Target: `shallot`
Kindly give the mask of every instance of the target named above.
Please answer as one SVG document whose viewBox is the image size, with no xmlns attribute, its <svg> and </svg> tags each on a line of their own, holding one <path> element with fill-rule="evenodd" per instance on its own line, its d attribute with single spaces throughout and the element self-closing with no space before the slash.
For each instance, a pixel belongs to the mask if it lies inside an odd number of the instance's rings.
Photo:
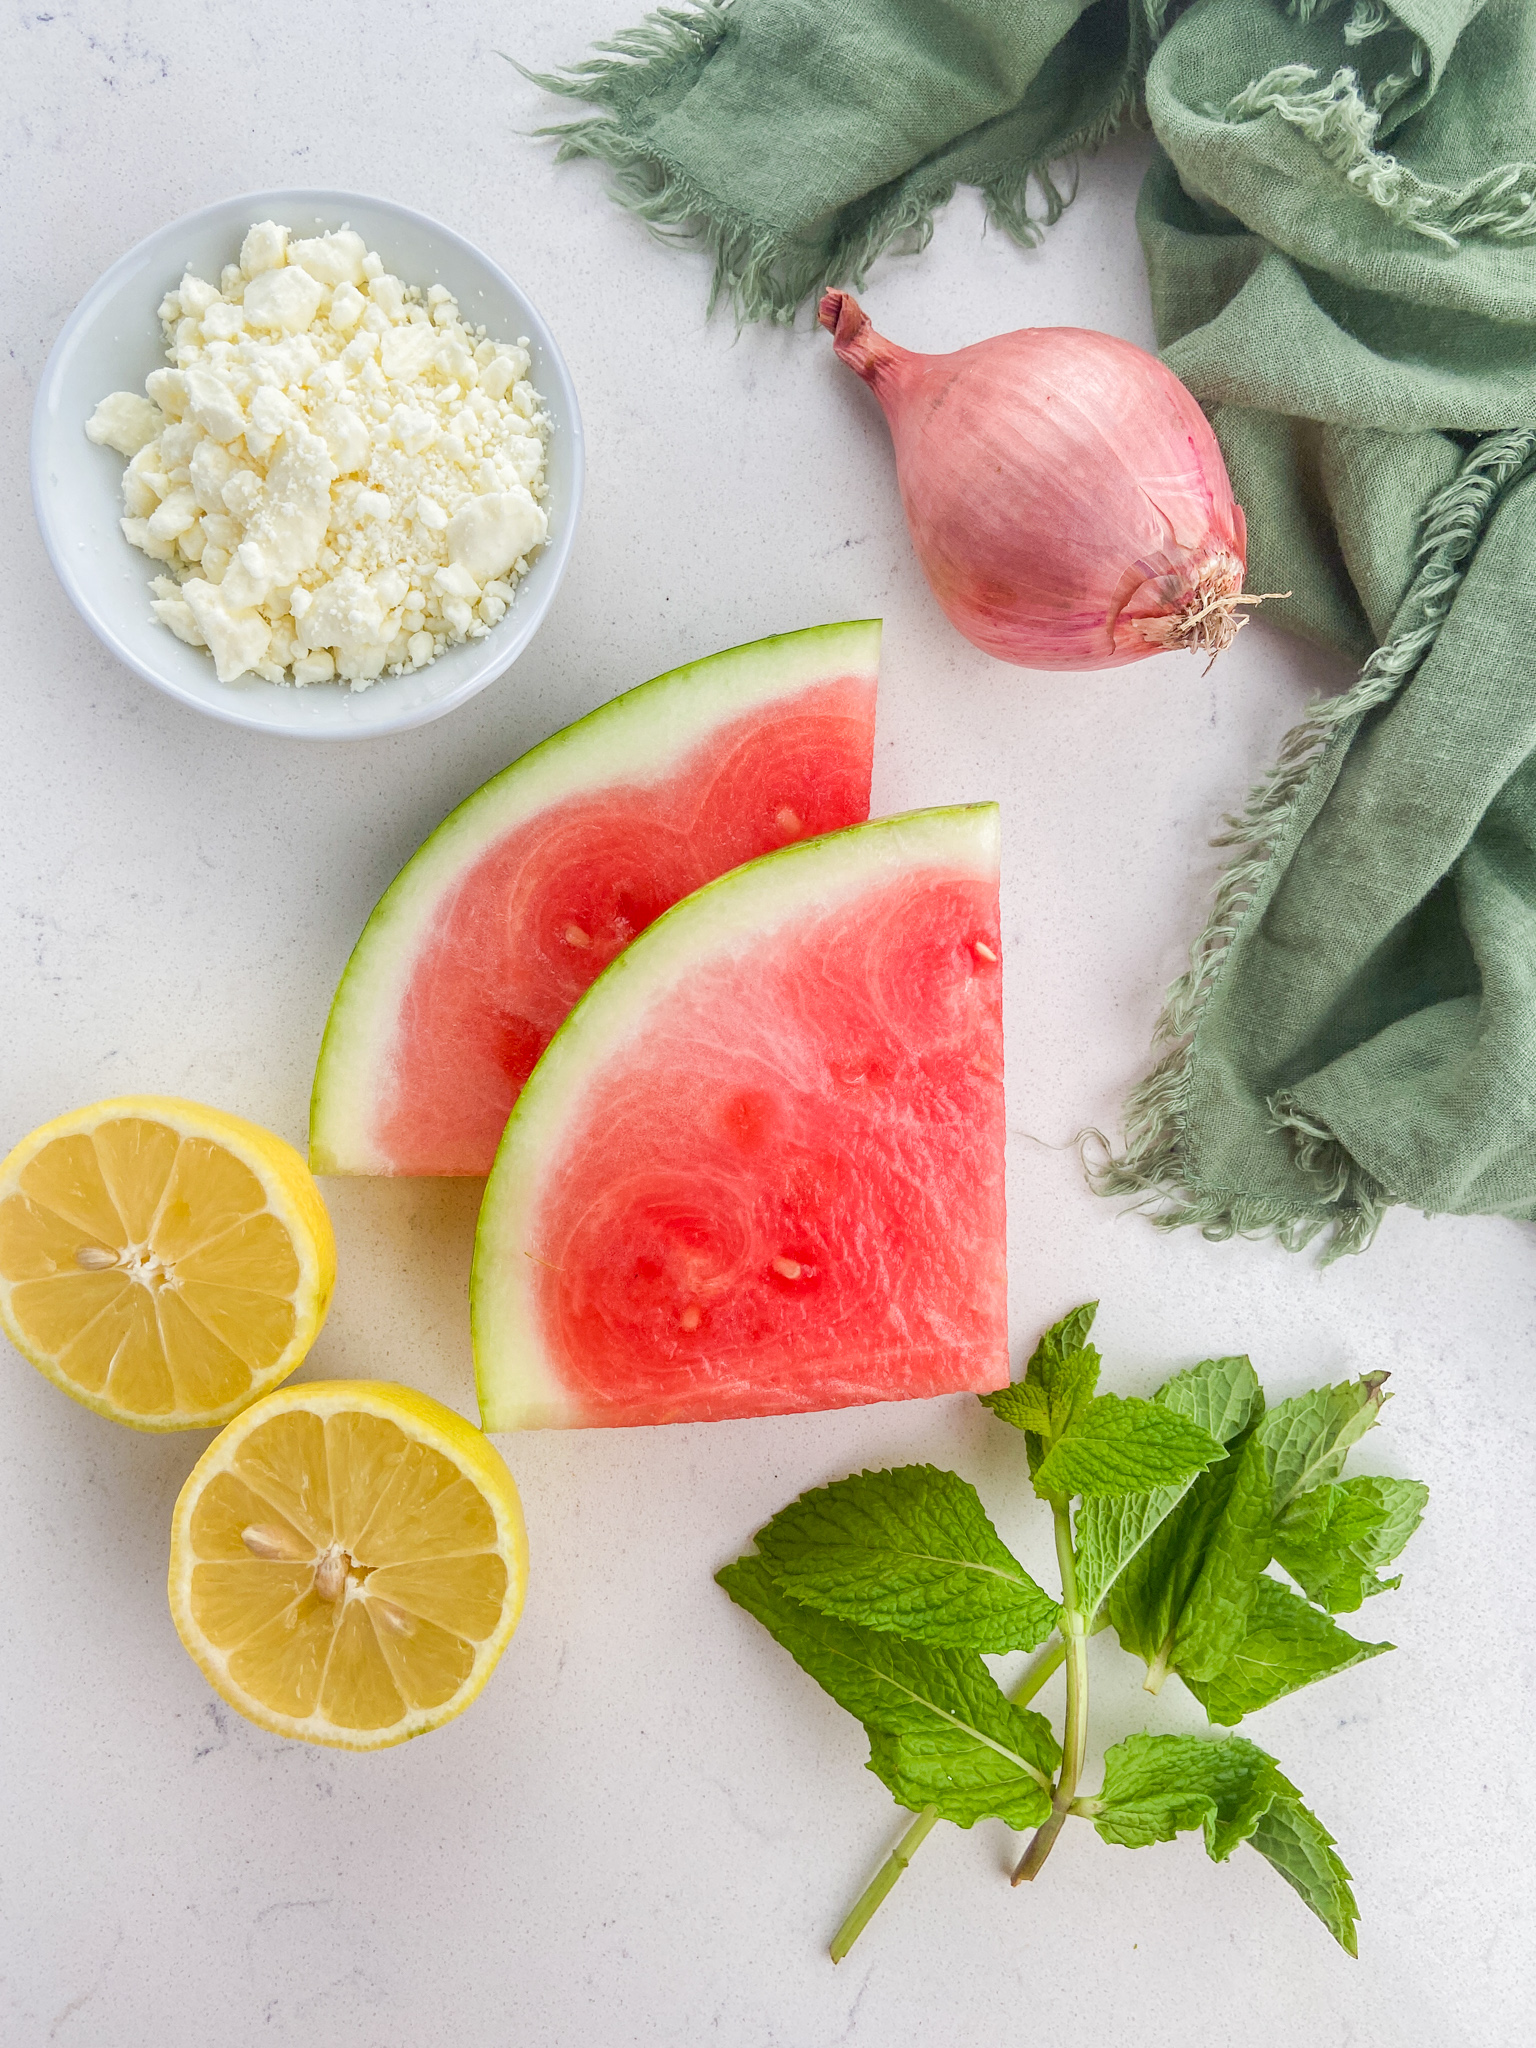
<svg viewBox="0 0 1536 2048">
<path fill-rule="evenodd" d="M 1175 648 L 1220 652 L 1243 622 L 1246 532 L 1215 435 L 1192 395 L 1156 357 L 1111 335 L 1071 328 L 1025 329 L 939 356 L 911 353 L 877 334 L 851 294 L 829 291 L 818 309 L 840 357 L 870 385 L 886 414 L 913 543 L 933 591 L 952 623 L 976 646 L 1006 661 L 1037 669 L 1088 670 L 1120 665 Z"/>
</svg>

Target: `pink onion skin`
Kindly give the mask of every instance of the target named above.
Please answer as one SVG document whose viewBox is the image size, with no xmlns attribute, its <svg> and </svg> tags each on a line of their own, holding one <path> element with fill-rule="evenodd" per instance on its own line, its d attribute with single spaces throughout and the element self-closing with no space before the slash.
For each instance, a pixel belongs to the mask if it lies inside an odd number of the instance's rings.
<svg viewBox="0 0 1536 2048">
<path fill-rule="evenodd" d="M 1084 671 L 1121 665 L 1182 646 L 1214 653 L 1229 644 L 1244 616 L 1237 607 L 1246 568 L 1246 529 L 1214 433 L 1192 395 L 1159 360 L 1128 342 L 1086 329 L 1052 328 L 1017 330 L 938 357 L 911 353 L 877 334 L 850 293 L 826 293 L 819 314 L 841 358 L 869 384 L 882 405 L 893 441 L 900 490 L 916 552 L 942 609 L 966 639 L 998 659 L 1035 669 Z"/>
</svg>

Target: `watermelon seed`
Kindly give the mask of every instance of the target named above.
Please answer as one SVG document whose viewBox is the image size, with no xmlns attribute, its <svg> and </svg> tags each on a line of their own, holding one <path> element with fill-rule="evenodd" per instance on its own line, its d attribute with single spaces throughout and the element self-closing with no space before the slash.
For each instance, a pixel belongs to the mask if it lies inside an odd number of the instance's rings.
<svg viewBox="0 0 1536 2048">
<path fill-rule="evenodd" d="M 777 810 L 775 822 L 786 835 L 797 835 L 803 830 L 803 822 L 797 813 L 787 805 Z"/>
<path fill-rule="evenodd" d="M 690 1305 L 683 1310 L 680 1319 L 680 1325 L 686 1331 L 694 1331 L 699 1327 L 701 1320 L 700 1311 L 696 1305 Z"/>
<path fill-rule="evenodd" d="M 591 936 L 581 927 L 573 922 L 567 925 L 563 934 L 566 943 L 581 949 L 589 949 L 593 942 Z"/>
<path fill-rule="evenodd" d="M 788 1280 L 795 1280 L 801 1277 L 802 1267 L 799 1262 L 781 1255 L 774 1258 L 772 1265 L 774 1271 Z"/>
<path fill-rule="evenodd" d="M 975 940 L 973 944 L 973 949 L 976 955 L 987 962 L 995 962 L 998 956 L 995 951 L 981 940 Z"/>
</svg>

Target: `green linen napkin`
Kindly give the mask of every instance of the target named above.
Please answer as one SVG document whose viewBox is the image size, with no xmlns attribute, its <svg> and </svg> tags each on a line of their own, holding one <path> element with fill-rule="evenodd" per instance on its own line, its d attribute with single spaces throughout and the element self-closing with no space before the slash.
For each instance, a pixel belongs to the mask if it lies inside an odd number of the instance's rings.
<svg viewBox="0 0 1536 2048">
<path fill-rule="evenodd" d="M 1144 112 L 1161 146 L 1138 206 L 1161 348 L 1211 415 L 1249 523 L 1250 587 L 1294 593 L 1265 614 L 1364 663 L 1351 690 L 1314 708 L 1224 838 L 1235 856 L 1160 1026 L 1164 1057 L 1127 1105 L 1126 1149 L 1097 1175 L 1104 1192 L 1139 1195 L 1163 1224 L 1196 1223 L 1211 1237 L 1271 1230 L 1293 1247 L 1328 1229 L 1331 1251 L 1363 1247 L 1387 1205 L 1536 1218 L 1536 108 L 1536 8 L 1527 0 L 1193 0 L 1011 0 L 740 0 L 660 13 L 551 86 L 599 109 L 560 131 L 562 153 L 600 156 L 615 168 L 619 197 L 661 230 L 703 238 L 739 316 L 785 319 L 820 285 L 853 282 L 893 240 L 920 245 L 957 181 L 980 185 L 994 221 L 1027 243 L 1069 196 L 1057 164 Z"/>
</svg>

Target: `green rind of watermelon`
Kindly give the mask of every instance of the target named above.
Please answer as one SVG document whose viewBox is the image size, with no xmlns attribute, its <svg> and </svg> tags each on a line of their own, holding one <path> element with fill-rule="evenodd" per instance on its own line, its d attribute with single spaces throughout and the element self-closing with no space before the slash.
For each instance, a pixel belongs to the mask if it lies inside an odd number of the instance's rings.
<svg viewBox="0 0 1536 2048">
<path fill-rule="evenodd" d="M 851 686 L 859 704 L 850 779 L 862 789 L 835 824 L 867 817 L 880 621 L 831 623 L 746 644 L 683 666 L 627 692 L 533 748 L 460 804 L 413 855 L 377 904 L 347 964 L 333 1002 L 317 1064 L 311 1103 L 309 1156 L 312 1170 L 320 1174 L 486 1173 L 516 1087 L 510 1079 L 496 1112 L 484 1116 L 486 1131 L 453 1144 L 428 1135 L 413 1146 L 390 1136 L 389 1104 L 399 1096 L 405 1009 L 435 933 L 476 873 L 513 835 L 585 799 L 686 786 L 690 766 L 739 724 L 748 729 L 759 715 L 780 719 L 830 685 Z M 754 844 L 713 862 L 701 849 L 702 873 L 709 877 L 768 846 Z M 444 1086 L 463 1086 L 460 1047 L 443 1044 Z"/>
<path fill-rule="evenodd" d="M 472 1326 L 482 1424 L 488 1430 L 630 1424 L 794 1411 L 962 1389 L 989 1391 L 1008 1381 L 998 914 L 999 820 L 995 804 L 905 814 L 799 844 L 736 869 L 674 906 L 612 963 L 574 1009 L 545 1052 L 510 1117 L 481 1208 L 471 1284 Z M 913 1172 L 892 1203 L 890 1178 L 871 1199 L 861 1257 L 886 1258 L 897 1275 L 907 1254 L 899 1242 L 878 1243 L 884 1205 L 930 1204 L 931 1235 L 965 1263 L 943 1298 L 903 1306 L 910 1342 L 876 1330 L 852 1367 L 847 1346 L 791 1359 L 793 1384 L 785 1384 L 781 1358 L 771 1386 L 737 1385 L 723 1397 L 703 1346 L 673 1367 L 668 1330 L 634 1368 L 643 1386 L 608 1385 L 596 1392 L 577 1384 L 597 1352 L 551 1334 L 565 1298 L 624 1270 L 633 1249 L 622 1220 L 579 1271 L 546 1230 L 552 1214 L 600 1215 L 614 1188 L 644 1187 L 659 1165 L 683 1189 L 717 1185 L 715 1160 L 688 1135 L 690 1075 L 671 1054 L 689 1035 L 750 1082 L 761 1053 L 772 1071 L 774 1045 L 753 1040 L 765 1010 L 752 1007 L 764 960 L 807 944 L 891 933 L 891 970 L 907 977 L 894 991 L 878 958 L 845 1006 L 867 1023 L 871 1007 L 888 1018 L 916 1074 L 931 1044 L 949 1056 L 941 1027 L 946 1014 L 974 1020 L 951 1036 L 976 1072 L 946 1095 L 881 1099 L 875 1130 L 910 1133 Z M 645 1159 L 626 1154 L 629 1074 L 636 1059 L 650 1059 L 656 1076 L 681 1075 L 678 1122 L 659 1112 L 660 1142 Z M 908 962 L 893 905 L 948 903 L 950 890 L 972 920 Z M 858 1066 L 866 1040 L 845 1030 L 834 992 L 812 1026 Z M 794 1099 L 795 1135 L 817 1128 L 817 1102 L 838 1113 L 829 1081 Z M 783 1159 L 764 1155 L 764 1186 L 783 1171 Z M 924 1341 L 937 1326 L 957 1333 L 947 1347 Z M 910 945 L 929 945 L 918 918 Z M 884 1085 L 904 1070 L 896 1057 Z"/>
</svg>

